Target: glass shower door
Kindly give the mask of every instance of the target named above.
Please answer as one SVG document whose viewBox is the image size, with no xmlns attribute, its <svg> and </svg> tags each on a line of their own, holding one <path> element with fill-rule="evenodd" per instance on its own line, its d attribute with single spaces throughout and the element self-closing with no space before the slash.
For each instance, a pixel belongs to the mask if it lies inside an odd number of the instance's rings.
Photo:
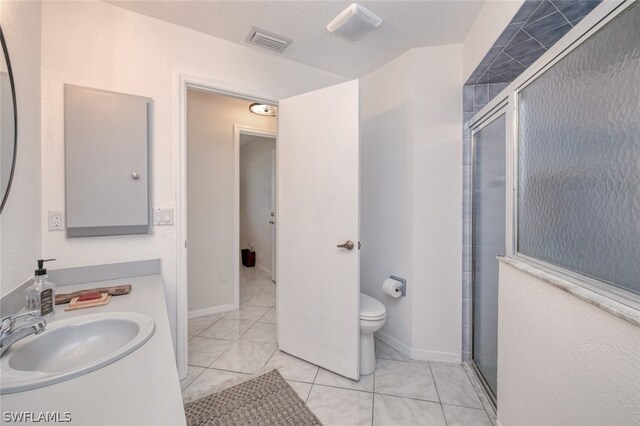
<svg viewBox="0 0 640 426">
<path fill-rule="evenodd" d="M 472 317 L 473 337 L 472 360 L 495 404 L 497 393 L 498 283 L 498 262 L 496 257 L 505 255 L 506 201 L 506 117 L 503 109 L 474 129 L 473 140 L 472 244 Z"/>
</svg>

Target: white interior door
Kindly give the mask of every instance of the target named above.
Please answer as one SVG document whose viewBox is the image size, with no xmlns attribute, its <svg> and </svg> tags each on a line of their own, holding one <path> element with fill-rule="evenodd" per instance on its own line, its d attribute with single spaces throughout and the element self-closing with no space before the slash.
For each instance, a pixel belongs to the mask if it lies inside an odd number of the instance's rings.
<svg viewBox="0 0 640 426">
<path fill-rule="evenodd" d="M 359 85 L 357 80 L 282 100 L 279 105 L 278 172 L 277 186 L 278 200 L 278 301 L 279 346 L 281 350 L 342 375 L 357 380 L 359 375 Z M 350 240 L 356 246 L 351 250 L 336 246 Z"/>
</svg>

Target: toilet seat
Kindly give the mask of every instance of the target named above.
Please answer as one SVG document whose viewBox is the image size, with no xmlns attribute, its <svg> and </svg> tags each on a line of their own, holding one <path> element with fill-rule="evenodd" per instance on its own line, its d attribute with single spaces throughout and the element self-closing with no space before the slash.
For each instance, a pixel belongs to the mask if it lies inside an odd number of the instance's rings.
<svg viewBox="0 0 640 426">
<path fill-rule="evenodd" d="M 368 317 L 360 316 L 360 320 L 363 321 L 378 321 L 383 320 L 386 318 L 386 314 L 376 317 Z"/>
<path fill-rule="evenodd" d="M 360 320 L 375 321 L 380 320 L 386 317 L 386 311 L 385 307 L 381 302 L 374 298 L 360 292 Z"/>
</svg>

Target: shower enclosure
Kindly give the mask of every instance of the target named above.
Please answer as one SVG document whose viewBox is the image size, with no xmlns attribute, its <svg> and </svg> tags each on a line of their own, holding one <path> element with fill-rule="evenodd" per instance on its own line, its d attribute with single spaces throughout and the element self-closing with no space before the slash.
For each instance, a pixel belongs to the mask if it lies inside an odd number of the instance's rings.
<svg viewBox="0 0 640 426">
<path fill-rule="evenodd" d="M 477 125 L 472 131 L 473 156 L 472 171 L 472 304 L 473 328 L 472 363 L 494 403 L 497 395 L 498 303 L 498 265 L 497 256 L 505 256 L 506 244 L 506 122 L 506 111 L 502 108 Z"/>
<path fill-rule="evenodd" d="M 627 307 L 640 307 L 638 248 L 640 200 L 639 138 L 640 1 L 604 2 L 493 99 L 471 119 L 472 142 L 471 203 L 471 309 L 472 329 L 471 364 L 495 406 L 498 394 L 498 256 L 506 256 L 525 265 L 572 283 L 589 295 L 593 293 Z M 510 348 L 501 346 L 500 353 L 504 355 Z"/>
</svg>

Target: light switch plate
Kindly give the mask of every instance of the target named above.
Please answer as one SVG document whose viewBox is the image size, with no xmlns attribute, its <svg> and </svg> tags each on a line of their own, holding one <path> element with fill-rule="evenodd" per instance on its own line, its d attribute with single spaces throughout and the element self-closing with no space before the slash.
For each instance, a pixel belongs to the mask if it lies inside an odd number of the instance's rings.
<svg viewBox="0 0 640 426">
<path fill-rule="evenodd" d="M 159 226 L 173 226 L 173 209 L 167 208 L 158 208 L 154 210 L 154 225 Z"/>
<path fill-rule="evenodd" d="M 48 231 L 63 231 L 65 228 L 65 220 L 63 211 L 48 211 Z"/>
</svg>

